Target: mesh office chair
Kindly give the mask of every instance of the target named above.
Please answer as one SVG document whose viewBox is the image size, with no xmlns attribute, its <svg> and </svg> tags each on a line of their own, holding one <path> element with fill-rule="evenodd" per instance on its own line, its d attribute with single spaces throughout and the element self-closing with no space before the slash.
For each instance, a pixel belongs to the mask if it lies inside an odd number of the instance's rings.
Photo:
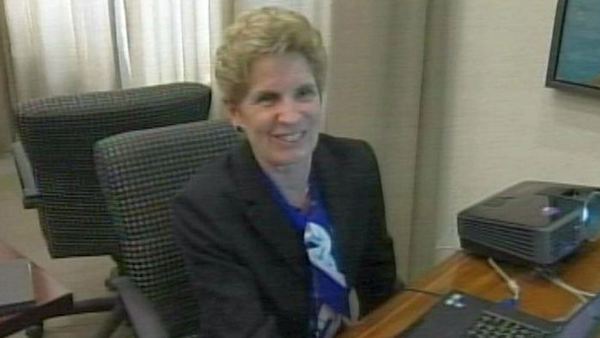
<svg viewBox="0 0 600 338">
<path fill-rule="evenodd" d="M 114 223 L 118 227 L 123 266 L 127 277 L 120 277 L 114 280 L 123 306 L 138 337 L 193 337 L 198 330 L 197 300 L 193 297 L 183 260 L 172 235 L 171 203 L 176 194 L 203 163 L 213 160 L 239 142 L 239 136 L 228 123 L 223 121 L 204 121 L 175 126 L 126 133 L 104 139 L 96 144 L 95 153 L 98 176 Z"/>
<path fill-rule="evenodd" d="M 117 236 L 109 215 L 96 178 L 93 156 L 93 146 L 96 141 L 111 135 L 124 132 L 202 120 L 207 118 L 210 105 L 210 89 L 204 85 L 193 83 L 177 83 L 147 87 L 36 99 L 20 103 L 17 108 L 17 129 L 21 141 L 12 147 L 23 190 L 25 208 L 37 208 L 43 234 L 47 243 L 50 255 L 55 258 L 76 256 L 111 255 L 118 261 L 118 251 Z M 78 313 L 109 310 L 114 302 L 102 299 L 76 303 L 72 313 Z"/>
<path fill-rule="evenodd" d="M 35 188 L 25 185 L 25 204 L 38 210 L 43 233 L 47 242 L 50 254 L 53 258 L 113 254 L 118 253 L 116 236 L 97 182 L 93 160 L 93 146 L 95 142 L 108 136 L 132 130 L 151 128 L 206 119 L 210 103 L 210 89 L 200 84 L 186 83 L 172 84 L 113 91 L 89 93 L 32 100 L 21 103 L 17 109 L 17 126 L 22 145 L 18 159 L 18 168 L 24 167 L 23 154 L 30 163 L 33 175 L 21 172 L 23 181 L 28 181 L 27 176 L 32 177 Z"/>
</svg>

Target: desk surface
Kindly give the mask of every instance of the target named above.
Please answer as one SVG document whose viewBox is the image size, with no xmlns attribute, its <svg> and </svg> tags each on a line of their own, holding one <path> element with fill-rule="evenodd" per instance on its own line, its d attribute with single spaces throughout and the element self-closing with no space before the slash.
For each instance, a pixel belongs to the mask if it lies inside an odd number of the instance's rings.
<svg viewBox="0 0 600 338">
<path fill-rule="evenodd" d="M 34 291 L 36 299 L 36 305 L 28 309 L 15 314 L 7 315 L 0 318 L 0 337 L 3 337 L 23 329 L 51 316 L 70 310 L 73 305 L 73 298 L 72 293 L 61 284 L 49 275 L 45 270 L 34 264 L 33 265 L 33 275 Z M 0 242 L 0 261 L 4 261 L 16 258 L 23 257 L 20 253 L 1 241 Z"/>
<path fill-rule="evenodd" d="M 508 298 L 512 295 L 503 280 L 487 263 L 485 259 L 460 252 L 457 252 L 410 285 L 411 288 L 445 294 L 454 289 L 466 292 L 493 301 L 500 301 Z M 437 298 L 426 294 L 407 291 L 396 295 L 358 323 L 341 334 L 339 338 L 367 337 L 372 338 L 396 336 L 407 328 L 431 308 L 436 303 Z M 573 295 L 538 276 L 531 269 L 512 266 L 505 263 L 498 263 L 508 274 L 519 283 L 521 290 L 521 310 L 546 319 L 559 319 L 569 315 L 579 302 Z M 585 245 L 574 255 L 560 265 L 560 277 L 568 284 L 583 290 L 597 293 L 600 289 L 600 240 Z"/>
</svg>

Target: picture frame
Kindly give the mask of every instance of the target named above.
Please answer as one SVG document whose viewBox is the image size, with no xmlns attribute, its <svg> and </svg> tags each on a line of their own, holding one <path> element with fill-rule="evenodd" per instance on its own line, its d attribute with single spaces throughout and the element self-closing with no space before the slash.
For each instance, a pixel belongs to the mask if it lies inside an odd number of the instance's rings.
<svg viewBox="0 0 600 338">
<path fill-rule="evenodd" d="M 600 0 L 558 0 L 547 72 L 546 81 L 546 86 L 555 88 L 580 91 L 600 96 Z"/>
</svg>

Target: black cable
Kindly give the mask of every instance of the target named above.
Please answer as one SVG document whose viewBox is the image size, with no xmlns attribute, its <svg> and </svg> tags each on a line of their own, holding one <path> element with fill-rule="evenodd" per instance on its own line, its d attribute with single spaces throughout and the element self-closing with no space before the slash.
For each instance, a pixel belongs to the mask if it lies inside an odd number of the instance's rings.
<svg viewBox="0 0 600 338">
<path fill-rule="evenodd" d="M 406 291 L 420 293 L 426 294 L 432 296 L 438 297 L 442 297 L 445 295 L 436 292 L 425 290 L 418 289 L 412 288 L 404 288 L 403 291 Z"/>
</svg>

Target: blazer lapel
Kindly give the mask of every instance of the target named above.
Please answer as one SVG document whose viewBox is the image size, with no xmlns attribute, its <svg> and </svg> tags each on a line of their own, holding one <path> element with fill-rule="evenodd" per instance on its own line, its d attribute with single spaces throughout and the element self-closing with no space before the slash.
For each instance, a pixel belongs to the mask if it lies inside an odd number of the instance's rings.
<svg viewBox="0 0 600 338">
<path fill-rule="evenodd" d="M 365 228 L 360 226 L 361 219 L 360 215 L 355 211 L 361 207 L 356 201 L 355 194 L 353 190 L 353 183 L 346 174 L 345 168 L 342 167 L 339 162 L 335 160 L 331 150 L 325 146 L 320 142 L 315 152 L 313 159 L 314 166 L 313 169 L 316 176 L 316 182 L 322 194 L 327 211 L 334 230 L 334 239 L 339 250 L 338 254 L 341 260 L 339 264 L 341 269 L 344 273 L 347 281 L 350 286 L 354 285 L 356 275 L 358 266 L 358 261 L 353 257 L 356 257 L 358 247 L 354 241 L 359 241 L 363 237 L 360 230 Z"/>
<path fill-rule="evenodd" d="M 261 170 L 255 159 L 249 144 L 245 141 L 232 157 L 232 173 L 238 189 L 239 196 L 235 196 L 241 199 L 245 206 L 245 211 L 250 223 L 279 256 L 285 260 L 293 271 L 302 277 L 306 276 L 304 268 L 307 261 L 302 240 L 302 235 L 296 232 L 285 214 L 273 199 L 270 191 L 264 183 Z"/>
</svg>

